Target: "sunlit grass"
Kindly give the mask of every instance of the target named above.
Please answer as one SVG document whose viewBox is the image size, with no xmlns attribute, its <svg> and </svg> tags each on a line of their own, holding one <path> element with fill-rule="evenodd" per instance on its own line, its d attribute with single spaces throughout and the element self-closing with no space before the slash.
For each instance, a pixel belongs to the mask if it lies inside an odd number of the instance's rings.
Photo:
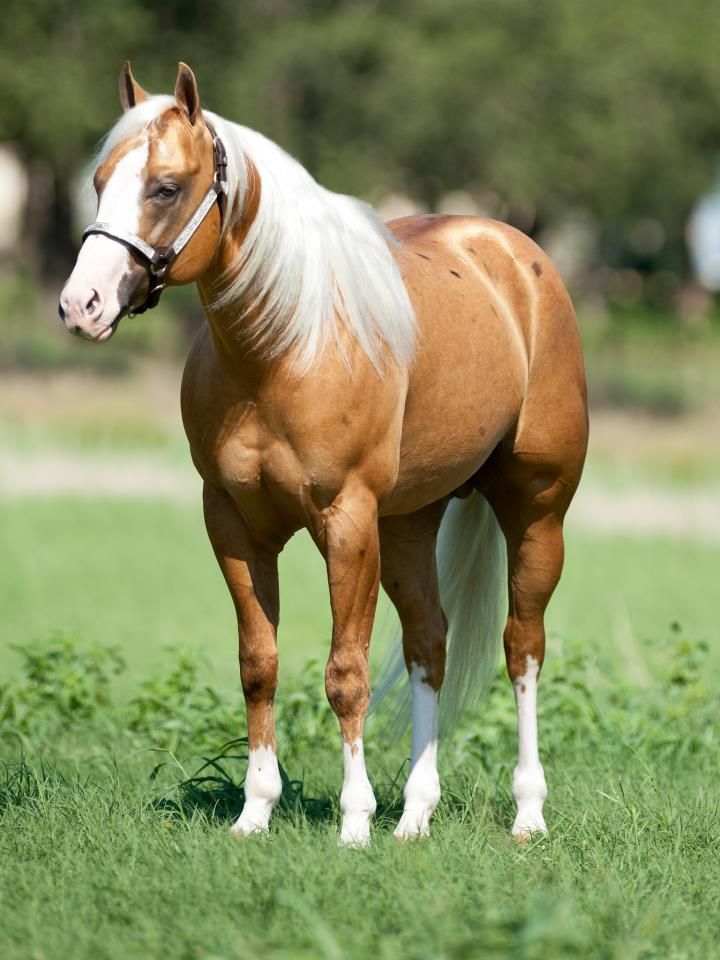
<svg viewBox="0 0 720 960">
<path fill-rule="evenodd" d="M 206 677 L 226 689 L 237 684 L 236 629 L 233 608 L 204 531 L 200 504 L 61 498 L 57 499 L 0 502 L 0 549 L 7 562 L 0 583 L 4 643 L 0 658 L 6 669 L 18 661 L 9 646 L 43 637 L 59 627 L 76 633 L 88 642 L 120 646 L 130 666 L 130 677 L 139 678 L 168 660 L 167 646 L 180 646 L 198 653 L 207 661 Z M 647 637 L 678 620 L 687 632 L 709 639 L 713 632 L 706 605 L 714 590 L 720 559 L 720 545 L 573 534 L 569 538 L 564 576 L 552 602 L 548 618 L 551 645 L 580 637 L 604 654 L 618 644 L 627 650 L 628 637 Z M 281 604 L 280 649 L 282 672 L 296 668 L 312 657 L 325 658 L 329 647 L 330 619 L 323 560 L 306 535 L 296 535 L 280 557 Z"/>
<path fill-rule="evenodd" d="M 427 843 L 399 845 L 391 836 L 400 811 L 407 742 L 386 741 L 376 720 L 366 755 L 379 802 L 370 850 L 348 850 L 337 847 L 340 758 L 334 719 L 311 695 L 319 677 L 314 671 L 292 682 L 293 709 L 279 708 L 280 749 L 286 788 L 269 837 L 238 842 L 227 831 L 242 802 L 243 742 L 219 752 L 224 726 L 233 722 L 222 695 L 212 702 L 196 681 L 157 674 L 128 706 L 106 703 L 107 683 L 76 684 L 79 674 L 101 675 L 112 662 L 71 642 L 39 649 L 31 677 L 0 687 L 6 725 L 0 745 L 5 764 L 0 775 L 0 895 L 3 904 L 2 951 L 6 957 L 186 957 L 471 958 L 475 957 L 580 958 L 636 957 L 701 958 L 713 956 L 717 939 L 713 919 L 720 872 L 718 804 L 715 792 L 717 739 L 712 722 L 716 674 L 707 673 L 703 648 L 672 633 L 657 639 L 665 653 L 665 666 L 649 687 L 640 687 L 625 676 L 597 685 L 590 660 L 580 652 L 557 659 L 541 700 L 540 726 L 550 794 L 546 808 L 551 836 L 518 848 L 508 835 L 513 813 L 509 787 L 515 748 L 514 710 L 508 685 L 500 677 L 478 717 L 468 717 L 442 752 L 441 771 L 445 791 Z M 176 703 L 182 736 L 167 723 Z M 36 709 L 13 714 L 13 704 Z"/>
</svg>

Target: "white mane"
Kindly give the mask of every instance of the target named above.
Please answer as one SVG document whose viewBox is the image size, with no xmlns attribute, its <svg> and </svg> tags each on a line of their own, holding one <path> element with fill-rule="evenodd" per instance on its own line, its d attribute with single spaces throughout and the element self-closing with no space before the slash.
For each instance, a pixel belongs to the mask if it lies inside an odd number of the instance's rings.
<svg viewBox="0 0 720 960">
<path fill-rule="evenodd" d="M 259 310 L 250 333 L 269 357 L 293 350 L 301 370 L 306 371 L 331 338 L 340 344 L 342 327 L 350 332 L 380 372 L 383 343 L 398 363 L 406 364 L 412 356 L 415 340 L 415 320 L 412 307 L 391 249 L 398 244 L 370 206 L 354 198 L 330 192 L 318 184 L 302 166 L 274 143 L 256 132 L 205 111 L 228 151 L 228 211 L 232 211 L 224 230 L 242 213 L 248 185 L 246 157 L 257 169 L 262 186 L 258 212 L 238 255 L 224 278 L 224 289 L 215 302 L 215 306 L 229 306 L 243 298 Z M 98 162 L 102 162 L 117 144 L 139 132 L 176 102 L 172 96 L 154 96 L 123 115 L 109 133 L 100 150 Z"/>
</svg>

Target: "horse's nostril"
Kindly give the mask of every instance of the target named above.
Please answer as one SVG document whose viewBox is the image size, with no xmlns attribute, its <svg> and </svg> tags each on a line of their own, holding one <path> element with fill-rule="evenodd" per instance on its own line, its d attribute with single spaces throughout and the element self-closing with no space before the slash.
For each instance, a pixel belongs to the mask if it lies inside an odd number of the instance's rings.
<svg viewBox="0 0 720 960">
<path fill-rule="evenodd" d="M 62 304 L 60 303 L 58 307 L 58 314 L 60 319 L 64 322 L 66 317 L 65 311 L 63 308 Z"/>
<path fill-rule="evenodd" d="M 86 304 L 86 313 L 90 316 L 98 312 L 101 302 L 99 292 L 93 289 L 90 297 Z"/>
</svg>

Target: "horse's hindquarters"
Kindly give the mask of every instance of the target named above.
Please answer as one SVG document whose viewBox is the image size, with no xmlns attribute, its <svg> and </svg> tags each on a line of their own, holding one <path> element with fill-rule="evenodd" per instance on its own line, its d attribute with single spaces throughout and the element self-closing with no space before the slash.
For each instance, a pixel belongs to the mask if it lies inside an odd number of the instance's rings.
<svg viewBox="0 0 720 960">
<path fill-rule="evenodd" d="M 527 354 L 514 317 L 509 314 L 506 297 L 495 293 L 476 266 L 465 262 L 448 238 L 455 234 L 439 227 L 421 232 L 420 237 L 403 237 L 402 263 L 404 276 L 415 308 L 418 325 L 418 349 L 410 371 L 410 380 L 403 424 L 398 481 L 390 499 L 381 505 L 383 512 L 411 512 L 454 491 L 476 472 L 515 421 L 523 401 L 527 379 Z"/>
<path fill-rule="evenodd" d="M 381 513 L 411 512 L 458 489 L 479 470 L 500 441 L 526 430 L 541 439 L 544 420 L 556 418 L 573 437 L 571 445 L 580 446 L 586 426 L 583 365 L 572 305 L 554 266 L 530 239 L 507 226 L 475 218 L 411 218 L 391 225 L 403 244 L 400 256 L 403 274 L 415 308 L 419 331 L 417 354 L 411 368 L 403 428 L 398 479 L 393 493 L 381 505 Z"/>
</svg>

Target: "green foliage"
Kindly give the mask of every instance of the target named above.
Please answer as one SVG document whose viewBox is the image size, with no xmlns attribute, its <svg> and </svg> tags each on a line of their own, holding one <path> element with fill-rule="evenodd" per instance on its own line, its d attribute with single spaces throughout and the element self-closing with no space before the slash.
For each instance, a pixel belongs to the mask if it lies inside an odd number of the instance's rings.
<svg viewBox="0 0 720 960">
<path fill-rule="evenodd" d="M 0 50 L 4 95 L 0 103 L 0 140 L 16 141 L 28 162 L 47 164 L 67 184 L 117 115 L 116 77 L 123 59 L 132 57 L 139 81 L 153 91 L 171 91 L 177 59 L 189 60 L 197 72 L 204 101 L 213 109 L 265 132 L 295 154 L 327 186 L 375 199 L 390 189 L 405 190 L 432 207 L 446 190 L 468 189 L 480 196 L 494 190 L 509 210 L 535 211 L 540 224 L 551 222 L 568 209 L 586 208 L 600 223 L 607 257 L 641 267 L 685 269 L 682 234 L 689 209 L 710 182 L 720 137 L 720 79 L 716 66 L 720 27 L 712 0 L 688 0 L 681 8 L 670 0 L 578 4 L 576 0 L 446 0 L 442 3 L 386 0 L 216 3 L 211 14 L 182 0 L 156 5 L 139 0 L 123 3 L 43 0 L 11 1 L 4 11 Z M 658 220 L 666 237 L 663 249 L 648 258 L 633 240 L 633 226 L 644 216 Z"/>
<path fill-rule="evenodd" d="M 676 316 L 636 308 L 632 310 L 616 310 L 602 320 L 579 312 L 587 372 L 591 407 L 642 411 L 654 416 L 679 418 L 689 413 L 715 408 L 720 399 L 720 383 L 716 374 L 720 356 L 720 318 L 716 316 L 699 328 L 678 324 Z"/>
<path fill-rule="evenodd" d="M 279 696 L 276 707 L 276 722 L 279 736 L 288 746 L 288 752 L 295 754 L 312 745 L 333 743 L 337 730 L 337 721 L 328 704 L 324 691 L 324 668 L 316 659 L 307 662 L 302 670 L 294 677 L 291 689 Z"/>
<path fill-rule="evenodd" d="M 396 958 L 465 960 L 480 957 L 597 959 L 704 958 L 715 953 L 714 907 L 720 871 L 716 852 L 720 838 L 715 790 L 717 745 L 711 730 L 716 672 L 708 667 L 707 648 L 674 629 L 661 645 L 661 668 L 644 685 L 600 674 L 588 656 L 571 651 L 555 658 L 541 685 L 541 741 L 550 790 L 548 807 L 551 837 L 518 849 L 507 836 L 513 813 L 508 784 L 516 750 L 514 710 L 508 682 L 499 678 L 479 718 L 468 717 L 457 737 L 442 748 L 443 797 L 427 844 L 397 844 L 390 834 L 401 804 L 405 745 L 383 741 L 377 727 L 368 738 L 368 763 L 379 801 L 372 849 L 361 852 L 337 848 L 339 764 L 338 733 L 316 706 L 322 681 L 316 664 L 286 686 L 287 711 L 279 712 L 284 794 L 268 838 L 239 843 L 228 836 L 227 825 L 241 807 L 246 754 L 243 737 L 223 745 L 214 739 L 238 705 L 202 685 L 190 658 L 176 654 L 176 666 L 153 677 L 127 704 L 106 704 L 113 664 L 75 641 L 54 639 L 28 656 L 13 689 L 22 692 L 26 728 L 39 734 L 19 756 L 13 739 L 1 746 L 6 762 L 0 777 L 0 895 L 4 908 L 0 947 L 4 957 L 142 957 L 166 955 L 208 958 Z M 179 755 L 155 749 L 163 741 L 177 744 Z M 78 672 L 94 676 L 78 695 Z M 26 711 L 43 713 L 47 725 L 34 724 Z M 176 710 L 180 726 L 167 726 Z"/>
<path fill-rule="evenodd" d="M 83 649 L 73 635 L 56 633 L 46 644 L 17 648 L 22 660 L 22 668 L 17 678 L 0 684 L 0 722 L 3 735 L 15 735 L 31 737 L 42 730 L 42 737 L 51 739 L 68 726 L 87 723 L 96 720 L 109 705 L 113 678 L 124 669 L 124 662 L 117 648 L 102 648 L 98 646 Z"/>
<path fill-rule="evenodd" d="M 244 709 L 239 696 L 231 697 L 200 681 L 198 658 L 188 650 L 169 649 L 169 667 L 142 682 L 138 693 L 123 705 L 112 701 L 113 679 L 126 668 L 116 648 L 85 647 L 73 636 L 57 633 L 44 644 L 21 650 L 23 665 L 16 678 L 0 686 L 0 718 L 7 733 L 21 734 L 36 746 L 50 745 L 58 733 L 74 727 L 76 734 L 108 712 L 132 744 L 186 756 L 229 742 L 233 746 L 244 730 Z M 709 647 L 705 641 L 685 637 L 676 623 L 668 640 L 646 643 L 646 662 L 658 664 L 648 686 L 638 686 L 621 674 L 609 681 L 599 673 L 591 652 L 574 648 L 554 658 L 544 681 L 538 710 L 545 756 L 558 759 L 579 748 L 594 750 L 610 742 L 673 762 L 717 747 L 713 699 L 706 679 Z M 284 686 L 276 708 L 278 740 L 287 756 L 299 757 L 306 751 L 332 750 L 337 740 L 337 723 L 324 697 L 322 668 L 317 661 L 311 661 Z M 513 754 L 516 734 L 514 711 L 505 672 L 500 669 L 482 709 L 482 724 L 478 726 L 474 713 L 465 717 L 449 748 L 454 766 L 478 762 L 491 774 L 490 756 Z M 384 737 L 382 714 L 373 720 L 376 729 L 367 747 L 372 755 Z"/>
<path fill-rule="evenodd" d="M 187 650 L 170 650 L 173 664 L 168 673 L 143 681 L 139 695 L 131 700 L 127 714 L 126 725 L 137 740 L 175 752 L 189 740 L 196 745 L 202 740 L 218 742 L 236 735 L 242 714 L 239 701 L 232 704 L 210 687 L 199 682 L 197 658 Z"/>
<path fill-rule="evenodd" d="M 674 624 L 672 633 L 665 641 L 654 638 L 642 646 L 641 657 L 654 668 L 647 687 L 638 686 L 622 673 L 615 673 L 610 680 L 599 673 L 592 652 L 573 649 L 560 658 L 553 657 L 543 677 L 538 713 L 544 755 L 559 762 L 571 752 L 579 750 L 601 753 L 610 742 L 636 756 L 652 756 L 669 765 L 718 748 L 714 702 L 707 682 L 709 645 L 701 639 L 684 637 L 678 625 Z M 453 762 L 478 761 L 489 774 L 497 775 L 490 758 L 500 755 L 512 756 L 516 737 L 515 716 L 508 708 L 507 679 L 501 674 L 496 678 L 487 701 L 482 707 L 482 723 L 479 727 L 469 717 L 460 730 L 453 746 Z"/>
</svg>

